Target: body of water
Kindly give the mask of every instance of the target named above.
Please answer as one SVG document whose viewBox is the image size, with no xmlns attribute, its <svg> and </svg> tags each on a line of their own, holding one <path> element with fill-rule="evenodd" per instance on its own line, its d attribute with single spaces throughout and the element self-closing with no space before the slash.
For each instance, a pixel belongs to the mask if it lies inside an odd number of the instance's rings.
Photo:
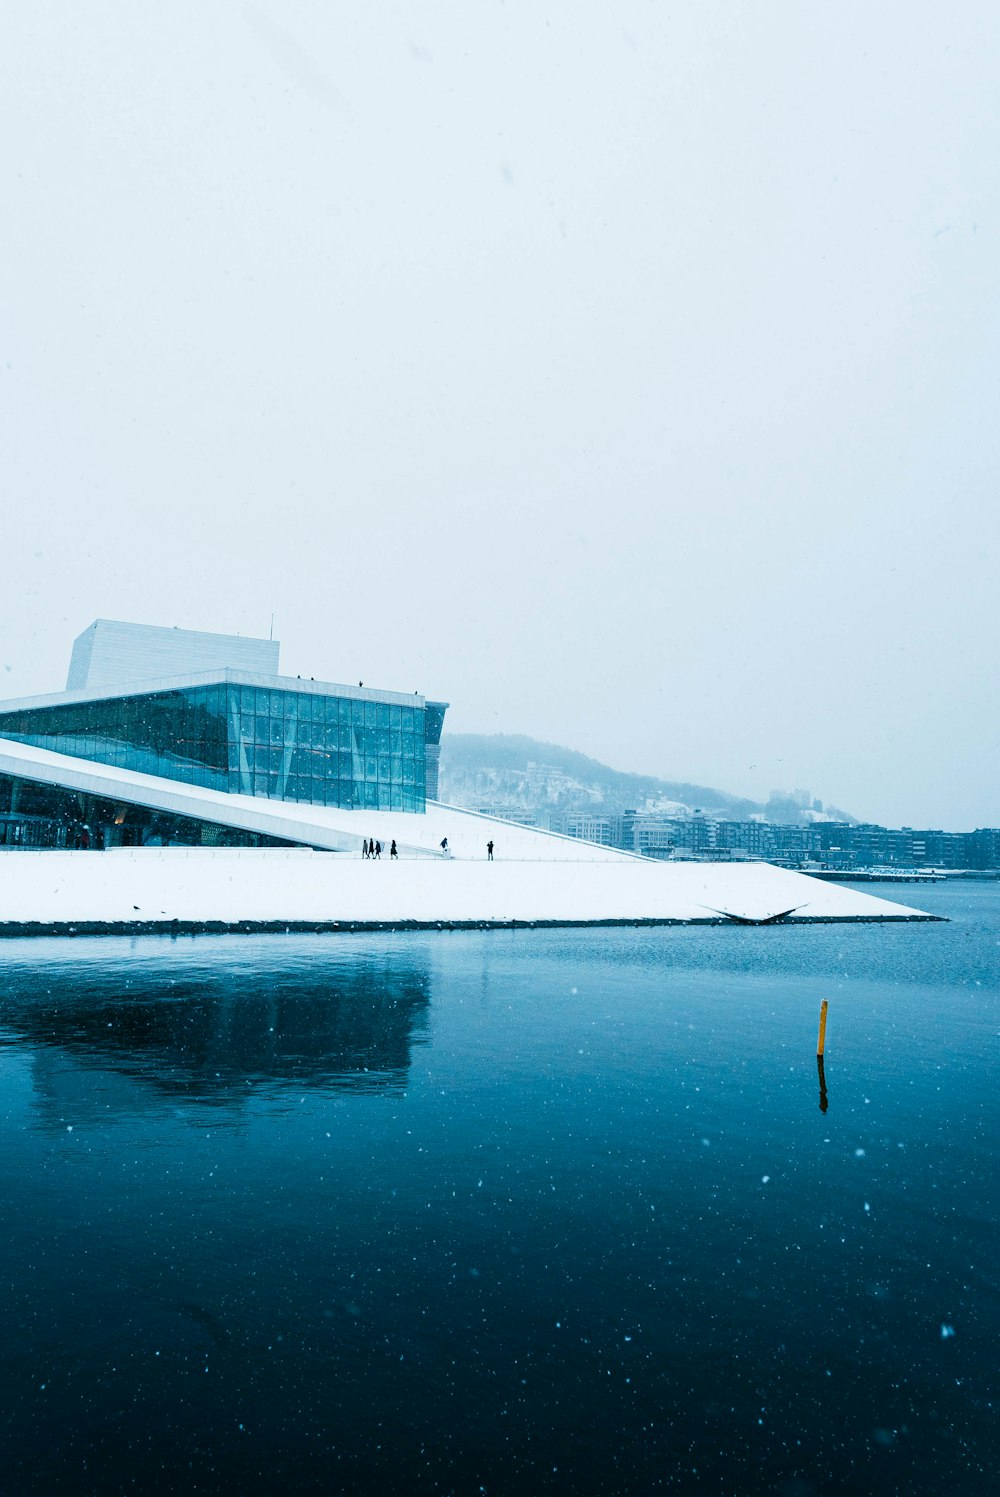
<svg viewBox="0 0 1000 1497">
<path fill-rule="evenodd" d="M 949 924 L 431 933 L 348 936 L 4 941 L 0 947 L 0 1488 L 6 1493 L 228 1492 L 543 1493 L 987 1493 L 997 1467 L 998 1191 L 996 1179 L 1000 884 L 943 884 L 912 895 Z M 830 1000 L 824 1091 L 815 1056 L 820 999 Z"/>
</svg>

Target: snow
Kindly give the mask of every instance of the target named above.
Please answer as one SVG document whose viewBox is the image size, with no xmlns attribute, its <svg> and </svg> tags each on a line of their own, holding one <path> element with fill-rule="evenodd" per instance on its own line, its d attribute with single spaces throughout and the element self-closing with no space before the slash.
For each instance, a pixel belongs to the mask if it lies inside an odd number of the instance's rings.
<svg viewBox="0 0 1000 1497">
<path fill-rule="evenodd" d="M 921 912 L 859 892 L 765 864 L 658 863 L 624 857 L 585 862 L 526 860 L 472 860 L 453 858 L 364 861 L 353 855 L 279 849 L 143 848 L 100 852 L 0 851 L 0 928 L 23 925 L 110 925 L 268 922 L 424 924 L 665 920 L 704 921 L 725 914 L 758 921 L 791 909 L 796 920 L 921 918 Z"/>
<path fill-rule="evenodd" d="M 151 848 L 77 852 L 0 851 L 0 926 L 101 923 L 109 925 L 271 922 L 322 923 L 589 922 L 650 920 L 701 921 L 727 916 L 760 921 L 788 912 L 797 920 L 930 918 L 916 910 L 767 864 L 654 862 L 626 853 L 432 802 L 425 814 L 341 809 L 227 793 L 72 757 L 0 739 L 0 772 L 305 844 L 297 849 Z M 373 837 L 384 845 L 381 861 L 362 861 L 361 843 Z M 397 862 L 387 856 L 394 839 L 401 855 Z M 487 862 L 487 842 L 494 842 L 496 862 Z"/>
</svg>

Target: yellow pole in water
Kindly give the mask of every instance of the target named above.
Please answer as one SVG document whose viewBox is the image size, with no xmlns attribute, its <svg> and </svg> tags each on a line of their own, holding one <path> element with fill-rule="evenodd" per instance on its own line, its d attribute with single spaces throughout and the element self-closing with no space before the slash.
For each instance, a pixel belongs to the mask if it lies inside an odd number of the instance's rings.
<svg viewBox="0 0 1000 1497">
<path fill-rule="evenodd" d="M 828 1000 L 824 999 L 821 1003 L 818 1038 L 817 1057 L 821 1059 L 824 1055 L 828 1005 Z"/>
</svg>

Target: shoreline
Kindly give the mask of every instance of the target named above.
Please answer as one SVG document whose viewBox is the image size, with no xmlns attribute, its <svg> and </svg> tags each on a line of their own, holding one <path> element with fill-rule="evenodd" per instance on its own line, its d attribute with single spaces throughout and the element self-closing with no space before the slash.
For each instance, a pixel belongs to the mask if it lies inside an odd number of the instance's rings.
<svg viewBox="0 0 1000 1497">
<path fill-rule="evenodd" d="M 821 924 L 856 924 L 947 923 L 947 917 L 921 913 L 894 915 L 838 915 L 790 916 L 779 919 L 750 920 L 721 916 L 684 918 L 668 917 L 575 919 L 428 920 L 402 919 L 387 921 L 335 921 L 241 920 L 232 922 L 205 920 L 34 922 L 0 922 L 0 940 L 51 937 L 74 939 L 105 936 L 134 937 L 143 936 L 194 937 L 199 935 L 312 934 L 336 935 L 365 933 L 434 931 L 438 932 L 560 929 L 684 927 L 714 927 L 809 926 Z"/>
</svg>

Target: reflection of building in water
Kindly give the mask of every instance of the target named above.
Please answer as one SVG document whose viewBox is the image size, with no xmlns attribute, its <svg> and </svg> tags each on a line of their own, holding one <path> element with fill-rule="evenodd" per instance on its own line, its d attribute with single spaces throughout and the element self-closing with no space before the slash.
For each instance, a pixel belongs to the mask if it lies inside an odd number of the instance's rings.
<svg viewBox="0 0 1000 1497">
<path fill-rule="evenodd" d="M 69 971 L 14 981 L 3 1006 L 5 1026 L 36 1046 L 35 1083 L 47 1121 L 99 1120 L 147 1109 L 167 1099 L 225 1105 L 244 1102 L 260 1090 L 323 1088 L 358 1091 L 404 1089 L 413 1045 L 423 1041 L 430 993 L 427 972 L 408 963 L 383 970 L 365 964 L 352 971 L 324 964 L 308 971 L 281 969 L 215 975 L 178 965 L 107 972 L 75 964 Z"/>
</svg>

